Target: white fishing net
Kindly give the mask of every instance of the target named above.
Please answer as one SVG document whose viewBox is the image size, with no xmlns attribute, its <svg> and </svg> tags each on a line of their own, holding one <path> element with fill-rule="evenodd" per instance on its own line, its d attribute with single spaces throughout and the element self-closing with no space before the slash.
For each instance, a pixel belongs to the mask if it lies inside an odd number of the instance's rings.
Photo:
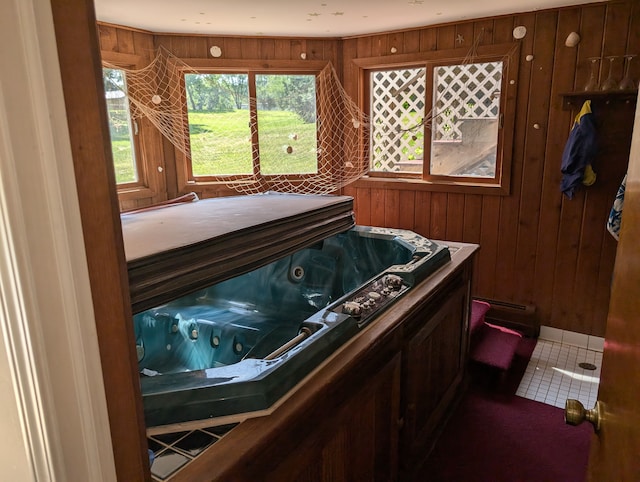
<svg viewBox="0 0 640 482">
<path fill-rule="evenodd" d="M 103 67 L 125 71 L 126 84 L 113 85 L 123 91 L 128 98 L 132 120 L 144 116 L 186 157 L 196 178 L 222 182 L 238 192 L 249 194 L 269 191 L 314 194 L 333 193 L 368 172 L 369 122 L 367 116 L 345 92 L 332 65 L 328 64 L 317 76 L 282 75 L 278 76 L 256 75 L 257 95 L 249 96 L 246 74 L 200 73 L 160 46 L 151 64 L 141 69 L 127 69 L 103 61 Z M 315 79 L 310 92 L 304 86 L 310 76 Z"/>
</svg>

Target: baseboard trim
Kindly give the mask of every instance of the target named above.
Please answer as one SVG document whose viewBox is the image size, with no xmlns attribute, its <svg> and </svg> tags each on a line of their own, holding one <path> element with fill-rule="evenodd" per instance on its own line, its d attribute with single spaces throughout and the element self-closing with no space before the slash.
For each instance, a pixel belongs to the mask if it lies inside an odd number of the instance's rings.
<svg viewBox="0 0 640 482">
<path fill-rule="evenodd" d="M 515 330 L 528 337 L 538 337 L 540 332 L 540 325 L 534 305 L 523 305 L 515 303 L 486 298 L 474 297 L 477 301 L 483 301 L 489 303 L 491 307 L 485 316 L 485 320 L 489 323 Z"/>
</svg>

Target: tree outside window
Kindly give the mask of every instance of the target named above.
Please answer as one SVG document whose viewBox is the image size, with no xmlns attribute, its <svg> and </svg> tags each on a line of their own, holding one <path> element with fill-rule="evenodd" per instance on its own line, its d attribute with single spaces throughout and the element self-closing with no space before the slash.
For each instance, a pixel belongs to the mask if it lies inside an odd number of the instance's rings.
<svg viewBox="0 0 640 482">
<path fill-rule="evenodd" d="M 214 178 L 255 174 L 270 175 L 288 174 L 303 175 L 317 172 L 317 124 L 315 75 L 305 74 L 268 74 L 248 72 L 244 73 L 189 73 L 184 75 L 190 142 L 191 172 L 194 178 Z"/>
</svg>

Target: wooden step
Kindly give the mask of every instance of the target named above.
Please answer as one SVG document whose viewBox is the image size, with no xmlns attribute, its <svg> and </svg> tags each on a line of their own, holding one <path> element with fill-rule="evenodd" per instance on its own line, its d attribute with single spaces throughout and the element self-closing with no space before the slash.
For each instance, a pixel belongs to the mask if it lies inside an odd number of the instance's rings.
<svg viewBox="0 0 640 482">
<path fill-rule="evenodd" d="M 471 342 L 470 358 L 476 362 L 491 366 L 506 371 L 510 367 L 522 335 L 515 331 L 485 322 L 481 330 L 477 330 L 477 335 L 472 337 Z"/>
</svg>

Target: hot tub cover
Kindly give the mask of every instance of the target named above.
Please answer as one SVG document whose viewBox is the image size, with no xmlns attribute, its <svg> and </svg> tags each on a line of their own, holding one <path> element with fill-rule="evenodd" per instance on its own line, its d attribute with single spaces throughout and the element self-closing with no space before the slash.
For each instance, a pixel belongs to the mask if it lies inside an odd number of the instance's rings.
<svg viewBox="0 0 640 482">
<path fill-rule="evenodd" d="M 353 199 L 347 196 L 310 195 L 267 193 L 263 194 L 205 199 L 191 203 L 168 205 L 159 209 L 122 214 L 121 218 L 133 313 L 140 312 L 217 282 L 222 281 L 265 265 L 294 251 L 314 244 L 331 235 L 346 231 L 354 226 Z"/>
</svg>

